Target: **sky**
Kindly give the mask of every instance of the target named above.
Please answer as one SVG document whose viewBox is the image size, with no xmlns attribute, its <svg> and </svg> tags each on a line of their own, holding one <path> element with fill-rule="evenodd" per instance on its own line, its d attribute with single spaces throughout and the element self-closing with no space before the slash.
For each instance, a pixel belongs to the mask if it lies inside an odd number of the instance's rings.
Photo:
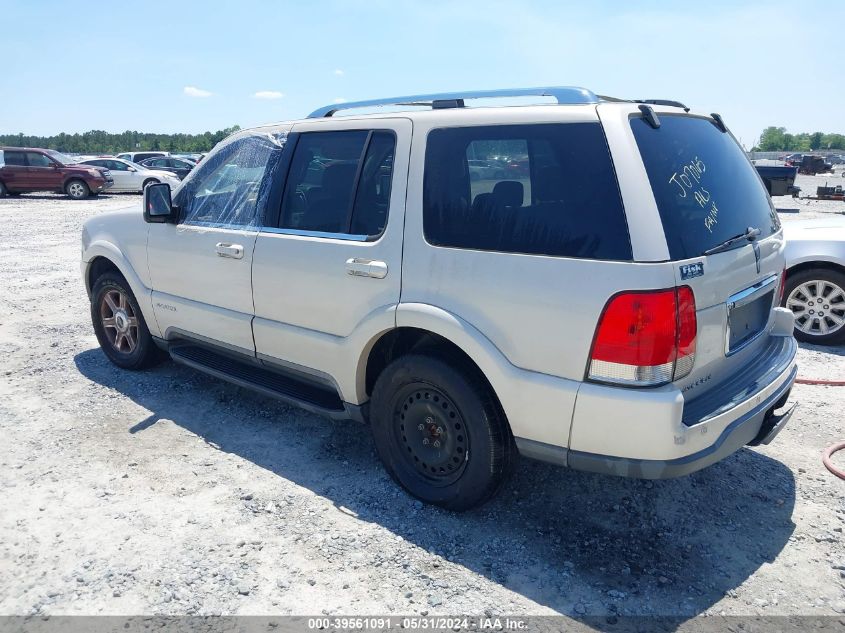
<svg viewBox="0 0 845 633">
<path fill-rule="evenodd" d="M 238 125 L 244 127 L 306 116 L 313 109 L 333 102 L 443 91 L 565 85 L 586 87 L 599 94 L 628 98 L 662 98 L 678 100 L 699 111 L 718 112 L 743 144 L 750 148 L 767 125 L 785 126 L 790 132 L 845 132 L 845 88 L 841 40 L 824 35 L 845 23 L 845 3 L 828 1 L 682 2 L 594 0 L 587 2 L 544 1 L 338 0 L 127 1 L 87 4 L 58 0 L 0 0 L 0 29 L 4 61 L 0 85 L 0 132 L 41 135 L 92 130 L 195 133 Z M 822 34 L 813 44 L 812 33 Z"/>
</svg>

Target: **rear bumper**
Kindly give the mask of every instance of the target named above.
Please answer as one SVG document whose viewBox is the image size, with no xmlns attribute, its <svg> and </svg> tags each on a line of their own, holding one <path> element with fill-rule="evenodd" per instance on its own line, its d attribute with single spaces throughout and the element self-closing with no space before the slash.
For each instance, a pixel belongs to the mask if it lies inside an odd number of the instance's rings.
<svg viewBox="0 0 845 633">
<path fill-rule="evenodd" d="M 772 393 L 752 409 L 733 421 L 709 447 L 680 458 L 665 460 L 649 460 L 618 457 L 571 451 L 567 452 L 568 465 L 573 469 L 638 478 L 659 479 L 682 476 L 700 470 L 721 460 L 747 445 L 769 444 L 789 420 L 796 408 L 795 404 L 778 414 L 777 409 L 786 403 L 797 373 L 797 368 L 793 365 L 785 381 Z"/>
<path fill-rule="evenodd" d="M 568 449 L 517 438 L 517 447 L 526 456 L 562 464 L 576 469 L 641 478 L 666 478 L 684 475 L 715 463 L 744 446 L 770 442 L 792 416 L 792 410 L 780 411 L 786 403 L 797 373 L 795 358 L 797 344 L 792 336 L 769 336 L 765 344 L 755 350 L 753 358 L 736 373 L 725 378 L 701 396 L 687 400 L 678 388 L 672 385 L 650 389 L 627 389 L 587 383 L 581 384 L 577 396 Z"/>
</svg>

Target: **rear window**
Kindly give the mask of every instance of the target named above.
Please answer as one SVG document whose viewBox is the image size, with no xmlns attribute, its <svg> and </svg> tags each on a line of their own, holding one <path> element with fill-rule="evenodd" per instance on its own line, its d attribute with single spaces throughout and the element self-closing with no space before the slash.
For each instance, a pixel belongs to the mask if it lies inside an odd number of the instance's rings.
<svg viewBox="0 0 845 633">
<path fill-rule="evenodd" d="M 660 114 L 661 126 L 654 130 L 643 118 L 631 118 L 631 126 L 644 162 L 661 218 L 671 259 L 685 259 L 700 256 L 705 251 L 753 227 L 761 230 L 759 240 L 768 236 L 780 229 L 779 220 L 761 181 L 742 150 L 730 134 L 721 132 L 710 119 L 687 116 Z M 748 244 L 743 241 L 737 247 Z"/>
<path fill-rule="evenodd" d="M 424 230 L 426 239 L 433 245 L 479 250 L 611 260 L 632 260 L 630 241 L 619 191 L 603 131 L 599 123 L 566 123 L 434 129 L 428 136 L 425 163 L 424 190 Z"/>
</svg>

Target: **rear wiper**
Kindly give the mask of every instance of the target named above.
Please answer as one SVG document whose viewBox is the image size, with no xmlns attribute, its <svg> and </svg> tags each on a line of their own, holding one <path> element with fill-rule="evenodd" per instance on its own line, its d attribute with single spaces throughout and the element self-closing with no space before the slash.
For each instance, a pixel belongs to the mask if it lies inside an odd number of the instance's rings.
<svg viewBox="0 0 845 633">
<path fill-rule="evenodd" d="M 726 249 L 736 243 L 742 240 L 746 240 L 752 243 L 761 233 L 760 228 L 748 227 L 744 233 L 736 235 L 713 247 L 704 251 L 701 255 L 705 256 L 719 252 Z"/>
</svg>

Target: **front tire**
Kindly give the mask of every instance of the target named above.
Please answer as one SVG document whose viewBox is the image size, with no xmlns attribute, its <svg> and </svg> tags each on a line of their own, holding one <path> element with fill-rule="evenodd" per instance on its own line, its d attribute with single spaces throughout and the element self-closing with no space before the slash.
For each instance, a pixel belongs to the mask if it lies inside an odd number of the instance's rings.
<svg viewBox="0 0 845 633">
<path fill-rule="evenodd" d="M 91 309 L 92 323 L 101 348 L 110 361 L 121 368 L 132 370 L 140 370 L 156 364 L 160 359 L 160 353 L 153 340 L 134 295 L 123 277 L 113 272 L 106 272 L 97 279 L 92 290 Z"/>
<path fill-rule="evenodd" d="M 821 345 L 835 345 L 845 342 L 845 274 L 837 271 L 823 268 L 798 271 L 793 275 L 788 274 L 783 305 L 791 310 L 795 317 L 794 335 L 800 341 Z"/>
<path fill-rule="evenodd" d="M 477 374 L 476 369 L 459 362 L 448 362 L 438 357 L 420 354 L 411 354 L 394 360 L 377 379 L 372 396 L 370 417 L 377 451 L 392 478 L 413 496 L 421 500 L 450 510 L 461 511 L 481 505 L 496 494 L 506 479 L 516 457 L 516 448 L 506 419 L 489 387 Z"/>
<path fill-rule="evenodd" d="M 87 184 L 83 180 L 73 179 L 66 184 L 65 193 L 71 198 L 77 200 L 83 199 L 89 197 L 90 193 L 90 189 Z"/>
</svg>

